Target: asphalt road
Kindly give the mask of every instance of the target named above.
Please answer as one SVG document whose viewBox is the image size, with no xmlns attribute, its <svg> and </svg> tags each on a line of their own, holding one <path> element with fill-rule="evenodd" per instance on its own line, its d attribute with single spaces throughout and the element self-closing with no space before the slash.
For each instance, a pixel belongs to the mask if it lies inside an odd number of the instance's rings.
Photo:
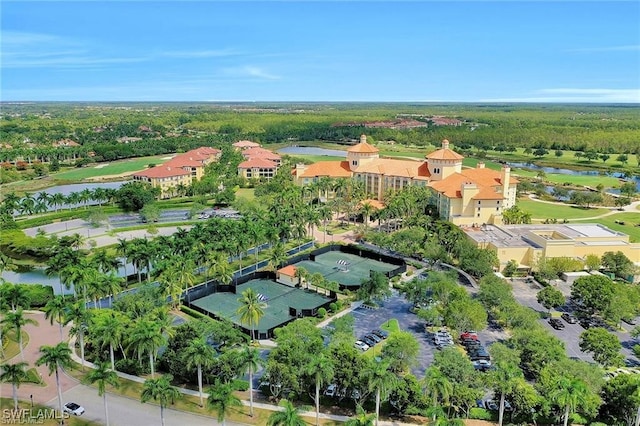
<svg viewBox="0 0 640 426">
<path fill-rule="evenodd" d="M 134 425 L 143 426 L 160 424 L 160 407 L 151 403 L 142 404 L 140 400 L 128 398 L 107 393 L 110 425 L 115 426 L 129 426 Z M 98 396 L 96 389 L 80 384 L 63 393 L 63 402 L 73 401 L 83 406 L 86 410 L 82 417 L 84 419 L 106 424 L 106 420 L 103 401 L 102 397 Z M 165 426 L 181 426 L 185 425 L 196 426 L 202 426 L 219 425 L 215 418 L 202 416 L 170 409 L 164 409 Z M 57 407 L 57 397 L 47 403 L 53 407 Z M 234 423 L 227 421 L 226 425 L 242 425 L 239 423 Z"/>
</svg>

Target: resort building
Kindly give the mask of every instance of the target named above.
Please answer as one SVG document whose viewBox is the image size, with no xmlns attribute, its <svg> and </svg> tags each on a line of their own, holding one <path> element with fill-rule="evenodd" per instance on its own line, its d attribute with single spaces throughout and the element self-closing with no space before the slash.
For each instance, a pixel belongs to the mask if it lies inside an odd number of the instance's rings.
<svg viewBox="0 0 640 426">
<path fill-rule="evenodd" d="M 515 205 L 517 180 L 511 176 L 509 167 L 503 167 L 501 171 L 485 168 L 482 162 L 475 168 L 463 169 L 462 162 L 464 157 L 451 149 L 447 140 L 443 141 L 440 149 L 425 156 L 425 160 L 408 160 L 380 158 L 378 149 L 366 142 L 366 135 L 361 135 L 360 143 L 348 149 L 346 161 L 328 161 L 315 163 L 311 165 L 298 164 L 293 172 L 295 181 L 301 185 L 309 184 L 323 177 L 340 178 L 353 178 L 363 183 L 366 193 L 378 200 L 382 200 L 386 192 L 399 190 L 409 185 L 419 185 L 431 188 L 436 197 L 440 216 L 458 225 L 466 225 L 488 223 L 502 223 L 502 211 Z"/>
<path fill-rule="evenodd" d="M 242 141 L 232 144 L 243 151 L 241 153 L 245 160 L 238 165 L 238 175 L 247 179 L 270 179 L 274 177 L 281 163 L 281 156 L 261 147 L 253 142 L 247 141 Z"/>
<path fill-rule="evenodd" d="M 539 258 L 567 257 L 584 259 L 591 254 L 601 257 L 606 252 L 621 252 L 636 264 L 640 264 L 640 243 L 630 243 L 629 236 L 623 233 L 612 230 L 600 224 L 588 223 L 574 224 L 537 224 L 515 225 L 486 225 L 475 227 L 461 227 L 466 235 L 480 248 L 484 248 L 495 251 L 500 262 L 500 271 L 511 260 L 518 262 L 521 268 L 531 268 Z"/>
<path fill-rule="evenodd" d="M 160 198 L 170 198 L 176 195 L 179 186 L 187 187 L 194 181 L 202 178 L 206 166 L 220 159 L 221 151 L 217 149 L 209 147 L 201 147 L 176 156 L 163 164 L 132 174 L 134 181 L 149 183 L 153 187 L 158 187 L 161 191 Z"/>
</svg>

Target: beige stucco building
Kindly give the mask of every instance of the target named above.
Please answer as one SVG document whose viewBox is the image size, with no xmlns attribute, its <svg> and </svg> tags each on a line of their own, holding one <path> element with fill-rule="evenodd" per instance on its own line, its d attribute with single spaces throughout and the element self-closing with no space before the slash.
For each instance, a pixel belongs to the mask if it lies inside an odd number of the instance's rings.
<svg viewBox="0 0 640 426">
<path fill-rule="evenodd" d="M 503 210 L 515 205 L 517 180 L 511 176 L 510 167 L 503 167 L 501 171 L 485 168 L 483 163 L 479 163 L 477 168 L 463 168 L 462 163 L 464 157 L 451 149 L 448 140 L 443 140 L 441 148 L 425 156 L 425 160 L 408 160 L 380 158 L 378 149 L 366 142 L 366 136 L 362 135 L 359 144 L 348 149 L 346 161 L 324 161 L 309 165 L 299 164 L 293 172 L 295 181 L 301 185 L 309 184 L 323 177 L 340 178 L 353 178 L 363 183 L 365 191 L 369 196 L 381 201 L 387 191 L 397 191 L 409 185 L 418 185 L 430 187 L 436 197 L 440 216 L 458 225 L 467 225 L 487 223 L 501 223 Z"/>
<path fill-rule="evenodd" d="M 206 165 L 218 160 L 221 154 L 220 150 L 209 147 L 201 147 L 176 156 L 159 166 L 152 167 L 132 175 L 134 181 L 149 183 L 153 187 L 158 187 L 161 191 L 160 198 L 170 198 L 176 195 L 178 186 L 189 186 L 193 181 L 201 179 L 203 177 Z"/>
<path fill-rule="evenodd" d="M 591 254 L 601 257 L 604 253 L 620 251 L 636 264 L 640 264 L 640 243 L 630 243 L 628 235 L 610 229 L 600 224 L 588 223 L 574 224 L 538 224 L 516 225 L 487 225 L 476 227 L 461 227 L 467 236 L 481 248 L 485 248 L 496 252 L 500 263 L 500 271 L 512 259 L 519 263 L 522 267 L 532 267 L 537 260 L 542 258 L 565 257 L 584 259 Z"/>
</svg>

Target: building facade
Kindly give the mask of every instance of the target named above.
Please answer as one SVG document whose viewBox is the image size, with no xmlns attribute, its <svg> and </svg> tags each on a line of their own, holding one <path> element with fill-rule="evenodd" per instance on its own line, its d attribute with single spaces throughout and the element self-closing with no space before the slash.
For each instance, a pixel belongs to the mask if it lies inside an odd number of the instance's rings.
<svg viewBox="0 0 640 426">
<path fill-rule="evenodd" d="M 154 187 L 160 188 L 160 198 L 170 198 L 177 195 L 179 185 L 180 186 L 188 187 L 193 182 L 202 178 L 206 166 L 220 159 L 221 151 L 217 149 L 209 147 L 201 147 L 176 156 L 161 165 L 149 168 L 140 172 L 134 173 L 132 176 L 135 181 L 147 183 Z"/>
<path fill-rule="evenodd" d="M 425 156 L 423 161 L 380 158 L 378 149 L 366 142 L 366 136 L 362 135 L 359 144 L 348 149 L 346 161 L 332 161 L 320 162 L 309 165 L 298 164 L 293 172 L 295 180 L 300 185 L 310 184 L 324 177 L 339 178 L 352 178 L 362 182 L 366 193 L 371 197 L 381 201 L 387 191 L 397 191 L 409 185 L 426 186 L 432 190 L 437 200 L 438 208 L 441 217 L 458 225 L 466 225 L 488 223 L 502 223 L 502 211 L 515 205 L 517 180 L 511 176 L 509 167 L 504 167 L 499 171 L 485 168 L 483 162 L 473 169 L 463 169 L 462 162 L 464 157 L 451 149 L 447 140 L 443 141 L 440 149 Z"/>
</svg>

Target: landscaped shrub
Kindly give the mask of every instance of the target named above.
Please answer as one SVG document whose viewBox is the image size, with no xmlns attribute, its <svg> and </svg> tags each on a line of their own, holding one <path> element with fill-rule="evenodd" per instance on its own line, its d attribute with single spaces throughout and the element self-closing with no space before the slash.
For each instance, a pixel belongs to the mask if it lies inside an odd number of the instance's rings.
<svg viewBox="0 0 640 426">
<path fill-rule="evenodd" d="M 322 307 L 317 310 L 317 314 L 318 318 L 322 318 L 326 317 L 327 313 L 326 309 Z"/>
<path fill-rule="evenodd" d="M 193 317 L 196 318 L 209 318 L 208 316 L 188 307 L 184 305 L 180 306 L 180 310 L 188 315 Z"/>
<path fill-rule="evenodd" d="M 473 407 L 472 409 L 471 407 L 469 414 L 469 418 L 479 420 L 492 421 L 495 417 L 493 413 L 485 409 L 477 407 Z"/>
<path fill-rule="evenodd" d="M 134 375 L 138 375 L 142 372 L 142 368 L 141 368 L 137 359 L 128 358 L 126 359 L 121 359 L 115 362 L 116 370 L 124 373 Z"/>
<path fill-rule="evenodd" d="M 35 308 L 39 308 L 45 306 L 49 300 L 53 299 L 54 295 L 53 289 L 51 286 L 47 286 L 38 284 L 34 284 L 32 285 L 19 285 L 26 289 L 30 302 L 30 307 Z"/>
<path fill-rule="evenodd" d="M 338 307 L 337 303 L 333 302 L 329 304 L 329 309 L 332 311 L 330 312 L 336 313 L 338 311 Z"/>
<path fill-rule="evenodd" d="M 237 379 L 232 381 L 232 388 L 236 391 L 246 391 L 249 389 L 249 385 L 248 381 L 242 380 L 237 380 Z"/>
</svg>

